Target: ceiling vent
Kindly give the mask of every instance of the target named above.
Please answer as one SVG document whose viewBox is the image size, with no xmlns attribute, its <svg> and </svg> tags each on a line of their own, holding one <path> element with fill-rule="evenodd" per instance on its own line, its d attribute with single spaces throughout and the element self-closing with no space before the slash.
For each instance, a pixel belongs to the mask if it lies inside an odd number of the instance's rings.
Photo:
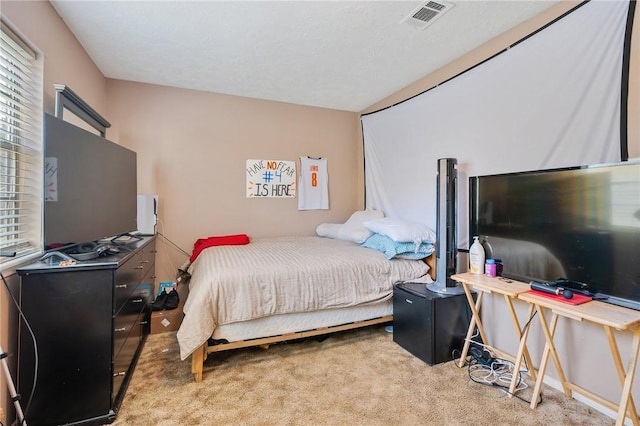
<svg viewBox="0 0 640 426">
<path fill-rule="evenodd" d="M 419 29 L 424 29 L 430 25 L 453 7 L 453 3 L 441 1 L 426 1 L 415 9 L 411 14 L 402 20 L 402 23 L 407 23 Z"/>
</svg>

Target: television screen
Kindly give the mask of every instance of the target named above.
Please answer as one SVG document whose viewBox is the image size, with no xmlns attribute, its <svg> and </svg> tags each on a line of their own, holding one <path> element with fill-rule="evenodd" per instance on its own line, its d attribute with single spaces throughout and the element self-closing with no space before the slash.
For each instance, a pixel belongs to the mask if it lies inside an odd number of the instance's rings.
<svg viewBox="0 0 640 426">
<path fill-rule="evenodd" d="M 476 234 L 485 240 L 486 258 L 501 258 L 504 265 L 503 275 L 522 281 L 536 281 L 543 282 L 563 280 L 563 287 L 586 290 L 611 303 L 640 309 L 640 162 L 624 162 L 613 164 L 474 177 L 470 177 L 470 242 Z"/>
<path fill-rule="evenodd" d="M 46 113 L 44 124 L 45 140 L 45 198 L 44 221 L 44 241 L 46 249 L 97 241 L 102 238 L 111 237 L 136 231 L 137 227 L 137 186 L 136 153 L 126 148 Z"/>
</svg>

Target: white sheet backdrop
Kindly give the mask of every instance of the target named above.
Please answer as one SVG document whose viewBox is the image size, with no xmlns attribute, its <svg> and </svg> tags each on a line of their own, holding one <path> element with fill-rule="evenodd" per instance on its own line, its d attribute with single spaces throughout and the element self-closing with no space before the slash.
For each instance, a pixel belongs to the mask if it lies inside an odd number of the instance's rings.
<svg viewBox="0 0 640 426">
<path fill-rule="evenodd" d="M 436 183 L 437 159 L 451 157 L 458 160 L 458 248 L 468 248 L 468 176 L 620 161 L 620 101 L 623 51 L 628 1 L 591 1 L 515 46 L 467 72 L 418 96 L 390 108 L 361 116 L 364 140 L 366 207 L 381 210 L 388 216 L 413 220 L 436 228 Z"/>
</svg>

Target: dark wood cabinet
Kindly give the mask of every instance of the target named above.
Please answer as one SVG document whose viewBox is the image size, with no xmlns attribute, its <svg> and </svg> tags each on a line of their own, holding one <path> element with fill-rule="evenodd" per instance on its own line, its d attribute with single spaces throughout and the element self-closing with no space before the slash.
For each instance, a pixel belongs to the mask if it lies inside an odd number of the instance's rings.
<svg viewBox="0 0 640 426">
<path fill-rule="evenodd" d="M 470 311 L 464 294 L 452 295 L 444 295 L 428 290 L 424 283 L 401 283 L 394 286 L 393 303 L 393 338 L 395 342 L 414 355 L 428 364 L 432 365 L 452 360 L 456 349 L 459 357 L 468 330 L 470 319 Z"/>
<path fill-rule="evenodd" d="M 21 318 L 19 332 L 17 387 L 24 405 L 31 400 L 26 416 L 27 425 L 102 424 L 112 422 L 116 416 L 138 357 L 150 328 L 150 315 L 154 289 L 155 240 L 152 236 L 119 248 L 120 252 L 67 266 L 38 262 L 17 270 L 21 278 L 20 291 L 20 307 L 27 321 Z"/>
</svg>

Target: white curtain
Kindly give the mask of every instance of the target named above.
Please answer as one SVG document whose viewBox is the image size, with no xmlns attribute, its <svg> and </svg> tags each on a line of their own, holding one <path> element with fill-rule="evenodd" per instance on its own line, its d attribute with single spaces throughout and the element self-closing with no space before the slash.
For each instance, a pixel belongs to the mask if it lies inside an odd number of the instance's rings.
<svg viewBox="0 0 640 426">
<path fill-rule="evenodd" d="M 623 49 L 628 8 L 628 1 L 591 1 L 497 56 L 437 87 L 395 106 L 361 117 L 364 138 L 366 207 L 381 210 L 388 216 L 420 222 L 436 228 L 436 176 L 438 159 L 452 157 L 458 160 L 458 248 L 468 247 L 467 213 L 469 176 L 620 161 L 620 113 Z"/>
</svg>

